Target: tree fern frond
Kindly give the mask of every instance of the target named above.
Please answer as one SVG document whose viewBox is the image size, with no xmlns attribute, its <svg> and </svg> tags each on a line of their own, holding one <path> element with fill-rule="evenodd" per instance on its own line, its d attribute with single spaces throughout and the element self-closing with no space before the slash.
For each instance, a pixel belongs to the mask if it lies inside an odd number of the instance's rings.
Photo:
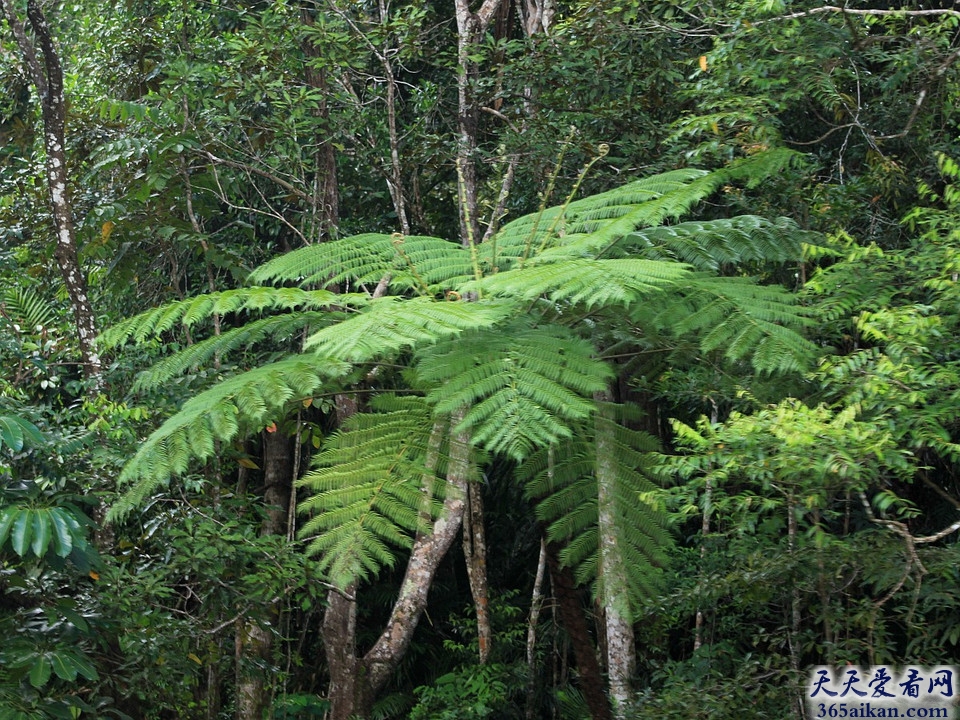
<svg viewBox="0 0 960 720">
<path fill-rule="evenodd" d="M 429 344 L 461 333 L 466 330 L 489 327 L 506 318 L 514 309 L 510 303 L 484 302 L 444 302 L 425 297 L 402 300 L 393 296 L 370 300 L 368 308 L 335 325 L 324 328 L 309 337 L 305 345 L 320 355 L 348 362 L 363 362 L 378 357 L 383 357 L 408 347 Z"/>
<path fill-rule="evenodd" d="M 314 460 L 315 469 L 299 480 L 298 485 L 309 488 L 314 494 L 299 505 L 299 511 L 312 515 L 300 531 L 300 536 L 309 539 L 307 553 L 319 556 L 321 566 L 337 586 L 342 587 L 375 574 L 384 566 L 392 566 L 395 559 L 393 548 L 409 548 L 415 534 L 426 530 L 429 523 L 441 510 L 442 473 L 446 463 L 441 457 L 444 453 L 445 424 L 435 422 L 430 408 L 422 398 L 410 397 L 403 398 L 389 397 L 386 402 L 374 402 L 377 412 L 357 414 L 337 433 L 329 439 L 323 451 Z"/>
<path fill-rule="evenodd" d="M 570 330 L 557 326 L 533 328 L 527 323 L 515 322 L 505 327 L 469 333 L 422 352 L 417 366 L 419 380 L 436 385 L 427 397 L 439 413 L 450 413 L 460 407 L 470 407 L 457 431 L 469 430 L 474 444 L 493 452 L 502 452 L 517 459 L 527 456 L 533 449 L 554 443 L 571 435 L 569 422 L 587 417 L 593 410 L 591 395 L 605 387 L 611 376 L 610 368 L 595 357 L 596 351 L 588 341 L 576 337 Z"/>
<path fill-rule="evenodd" d="M 757 285 L 750 278 L 735 278 L 698 275 L 683 288 L 683 292 L 671 297 L 653 318 L 653 325 L 680 334 L 699 332 L 701 349 L 705 352 L 720 350 L 728 360 L 737 361 L 749 358 L 759 372 L 791 371 L 805 368 L 817 354 L 817 347 L 800 333 L 813 323 L 811 310 L 797 304 L 797 297 L 781 287 Z"/>
<path fill-rule="evenodd" d="M 130 340 L 140 343 L 152 335 L 157 336 L 170 329 L 178 322 L 188 327 L 212 316 L 244 311 L 283 310 L 317 310 L 336 305 L 357 305 L 365 302 L 365 297 L 339 295 L 323 290 L 307 291 L 295 288 L 250 287 L 207 294 L 167 304 L 135 316 L 113 326 L 104 332 L 98 339 L 102 348 L 111 348 Z"/>
<path fill-rule="evenodd" d="M 347 283 L 375 285 L 388 273 L 391 277 L 390 286 L 402 289 L 447 286 L 474 275 L 469 254 L 457 243 L 429 236 L 410 236 L 375 234 L 363 234 L 334 241 L 312 245 L 273 259 L 251 273 L 249 280 L 256 283 L 269 282 L 275 283 L 296 282 L 301 285 L 330 285 Z"/>
<path fill-rule="evenodd" d="M 653 227 L 630 233 L 618 244 L 618 248 L 654 260 L 683 262 L 703 271 L 715 271 L 725 264 L 737 264 L 754 261 L 777 262 L 799 261 L 803 255 L 803 245 L 812 243 L 814 234 L 803 231 L 790 219 L 781 217 L 773 222 L 757 216 L 748 215 L 727 219 L 685 222 L 676 225 Z"/>
<path fill-rule="evenodd" d="M 261 427 L 281 413 L 285 405 L 292 400 L 308 396 L 320 387 L 325 380 L 341 375 L 350 369 L 345 365 L 311 355 L 296 355 L 223 380 L 216 385 L 186 402 L 180 410 L 151 434 L 121 472 L 119 483 L 132 485 L 111 508 L 108 515 L 109 522 L 122 518 L 137 506 L 160 485 L 170 478 L 186 471 L 191 460 L 206 460 L 213 454 L 216 440 L 229 441 L 241 433 Z"/>
<path fill-rule="evenodd" d="M 593 235 L 600 246 L 639 227 L 660 224 L 664 219 L 681 215 L 701 199 L 715 190 L 722 178 L 698 169 L 680 169 L 642 179 L 612 190 L 572 202 L 565 207 L 551 207 L 542 213 L 525 216 L 505 225 L 492 241 L 481 246 L 481 256 L 488 266 L 495 266 L 505 269 L 522 258 L 535 256 L 539 249 L 568 242 L 571 236 Z"/>
<path fill-rule="evenodd" d="M 389 235 L 370 233 L 304 247 L 274 258 L 253 271 L 247 281 L 255 284 L 294 282 L 304 286 L 334 284 L 346 280 L 377 283 L 385 272 L 391 268 L 396 253 Z"/>
<path fill-rule="evenodd" d="M 521 467 L 521 473 L 526 479 L 526 494 L 537 501 L 536 516 L 547 524 L 547 538 L 564 545 L 561 555 L 562 562 L 573 568 L 578 582 L 593 584 L 596 593 L 604 592 L 599 570 L 600 543 L 598 504 L 598 448 L 594 426 L 581 425 L 572 439 L 537 453 Z M 651 453 L 657 448 L 657 441 L 646 433 L 634 431 L 616 422 L 606 444 L 614 469 L 614 519 L 616 540 L 623 556 L 630 602 L 634 606 L 655 587 L 660 568 L 666 564 L 672 542 L 662 511 L 646 502 L 643 497 L 656 488 L 647 476 L 647 469 L 653 465 Z"/>
<path fill-rule="evenodd" d="M 195 343 L 155 363 L 152 367 L 138 375 L 133 390 L 139 391 L 160 386 L 173 378 L 218 356 L 222 357 L 238 348 L 245 348 L 268 337 L 278 339 L 288 339 L 305 327 L 315 327 L 329 321 L 330 313 L 308 311 L 262 318 L 228 330 L 219 335 Z"/>
<path fill-rule="evenodd" d="M 649 294 L 674 285 L 690 273 L 687 267 L 679 263 L 640 259 L 569 259 L 557 262 L 540 262 L 489 276 L 478 282 L 466 283 L 464 290 L 479 290 L 496 296 L 509 296 L 527 301 L 544 296 L 555 302 L 565 301 L 590 308 L 596 306 L 629 305 Z"/>
</svg>

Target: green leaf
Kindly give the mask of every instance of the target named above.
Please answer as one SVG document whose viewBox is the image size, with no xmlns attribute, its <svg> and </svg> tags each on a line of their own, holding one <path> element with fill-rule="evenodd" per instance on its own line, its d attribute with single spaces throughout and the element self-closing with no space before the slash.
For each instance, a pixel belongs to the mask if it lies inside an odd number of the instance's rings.
<svg viewBox="0 0 960 720">
<path fill-rule="evenodd" d="M 21 509 L 17 506 L 9 506 L 0 510 L 0 547 L 5 542 L 12 526 L 18 515 Z"/>
<path fill-rule="evenodd" d="M 11 544 L 15 552 L 21 557 L 25 555 L 31 540 L 32 530 L 33 511 L 29 509 L 22 509 L 14 522 L 11 537 Z"/>
<path fill-rule="evenodd" d="M 74 654 L 66 650 L 58 649 L 48 653 L 54 673 L 61 679 L 67 681 L 74 681 L 80 669 L 76 661 Z"/>
<path fill-rule="evenodd" d="M 51 676 L 52 670 L 52 665 L 46 654 L 38 655 L 29 673 L 29 682 L 35 688 L 39 689 L 46 685 Z"/>
<path fill-rule="evenodd" d="M 69 512 L 61 508 L 51 508 L 49 512 L 54 531 L 55 551 L 58 556 L 64 558 L 68 556 L 72 550 L 73 546 L 73 535 L 71 531 L 70 518 L 64 516 Z"/>
<path fill-rule="evenodd" d="M 48 509 L 38 509 L 33 511 L 33 535 L 31 548 L 37 557 L 41 557 L 45 555 L 51 539 L 51 532 L 52 524 Z"/>
<path fill-rule="evenodd" d="M 26 445 L 39 446 L 44 443 L 44 436 L 37 427 L 28 421 L 12 415 L 0 415 L 0 447 L 6 444 L 14 451 L 19 451 Z"/>
</svg>

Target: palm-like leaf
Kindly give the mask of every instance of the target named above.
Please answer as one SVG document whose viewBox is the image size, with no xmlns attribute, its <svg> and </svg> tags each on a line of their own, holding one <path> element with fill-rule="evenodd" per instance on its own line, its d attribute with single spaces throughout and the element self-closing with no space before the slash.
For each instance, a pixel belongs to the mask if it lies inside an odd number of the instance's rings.
<svg viewBox="0 0 960 720">
<path fill-rule="evenodd" d="M 301 530 L 301 536 L 309 539 L 308 553 L 319 556 L 321 565 L 333 583 L 341 587 L 376 574 L 384 566 L 393 566 L 394 548 L 410 548 L 414 534 L 426 530 L 429 521 L 438 514 L 442 505 L 438 500 L 443 483 L 441 478 L 445 462 L 440 459 L 444 425 L 435 423 L 429 407 L 422 398 L 383 397 L 373 403 L 382 411 L 356 414 L 329 441 L 315 460 L 315 469 L 297 483 L 313 491 L 311 497 L 299 505 L 300 511 L 312 515 Z"/>
<path fill-rule="evenodd" d="M 295 355 L 285 359 L 227 378 L 185 403 L 181 410 L 157 429 L 143 444 L 121 473 L 120 483 L 134 483 L 110 510 L 108 520 L 122 518 L 167 479 L 185 472 L 193 460 L 205 460 L 213 455 L 216 441 L 229 441 L 242 433 L 261 427 L 281 415 L 287 403 L 310 396 L 324 381 L 347 372 L 349 366 L 310 355 Z"/>
<path fill-rule="evenodd" d="M 598 450 L 594 426 L 582 425 L 573 439 L 537 453 L 522 471 L 527 480 L 527 494 L 537 501 L 536 511 L 538 518 L 548 524 L 548 539 L 565 545 L 560 555 L 563 563 L 573 568 L 578 582 L 592 584 L 599 596 L 603 596 L 604 589 L 599 568 L 601 539 L 598 522 Z M 612 454 L 606 459 L 615 469 L 612 491 L 614 530 L 623 562 L 631 603 L 649 595 L 655 587 L 661 568 L 666 562 L 672 539 L 667 530 L 664 513 L 646 500 L 656 488 L 646 475 L 646 468 L 651 466 L 650 454 L 658 445 L 655 439 L 645 433 L 631 430 L 614 422 L 609 428 L 612 441 L 604 447 Z"/>
<path fill-rule="evenodd" d="M 585 419 L 593 410 L 591 394 L 605 388 L 612 374 L 607 365 L 596 358 L 593 346 L 564 328 L 556 326 L 534 328 L 524 322 L 515 322 L 504 327 L 470 333 L 454 341 L 448 341 L 422 353 L 417 366 L 419 378 L 433 388 L 428 397 L 439 413 L 450 413 L 461 407 L 470 407 L 457 431 L 469 431 L 474 443 L 492 452 L 502 452 L 519 460 L 535 449 L 571 436 L 570 421 Z"/>
</svg>

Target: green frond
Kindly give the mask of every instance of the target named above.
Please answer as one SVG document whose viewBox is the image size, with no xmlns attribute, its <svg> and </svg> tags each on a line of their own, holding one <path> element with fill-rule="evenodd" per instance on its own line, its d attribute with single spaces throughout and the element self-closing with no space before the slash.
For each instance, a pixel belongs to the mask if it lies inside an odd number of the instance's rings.
<svg viewBox="0 0 960 720">
<path fill-rule="evenodd" d="M 314 461 L 314 469 L 298 481 L 298 486 L 309 488 L 313 495 L 299 505 L 299 511 L 311 516 L 301 529 L 300 536 L 309 540 L 307 552 L 318 557 L 331 582 L 341 588 L 375 574 L 384 566 L 392 566 L 395 560 L 395 549 L 409 548 L 416 533 L 427 531 L 427 524 L 440 513 L 443 487 L 442 473 L 446 465 L 444 444 L 445 424 L 435 422 L 430 407 L 421 397 L 388 397 L 374 402 L 375 412 L 356 414 L 329 441 Z"/>
<path fill-rule="evenodd" d="M 477 290 L 497 296 L 509 296 L 527 301 L 544 296 L 555 302 L 565 301 L 590 308 L 596 306 L 629 305 L 650 294 L 674 285 L 689 274 L 688 267 L 679 263 L 640 259 L 569 259 L 556 262 L 540 262 L 489 276 L 478 282 L 465 284 L 464 290 Z"/>
<path fill-rule="evenodd" d="M 600 545 L 598 503 L 598 445 L 593 425 L 580 425 L 572 439 L 556 444 L 552 450 L 542 449 L 521 467 L 528 496 L 537 500 L 536 516 L 547 524 L 547 535 L 550 540 L 563 544 L 560 557 L 562 562 L 573 569 L 579 583 L 592 584 L 599 595 L 605 592 L 599 572 Z M 672 540 L 662 511 L 643 500 L 656 487 L 648 478 L 648 469 L 652 469 L 657 442 L 649 435 L 614 423 L 604 447 L 612 455 L 604 461 L 613 464 L 614 523 L 617 540 L 623 557 L 631 605 L 635 605 L 655 589 L 660 570 L 667 562 Z M 552 451 L 553 463 L 548 460 Z"/>
<path fill-rule="evenodd" d="M 369 307 L 335 325 L 324 328 L 309 337 L 305 345 L 320 355 L 348 362 L 363 362 L 378 357 L 384 357 L 408 347 L 430 344 L 472 329 L 490 327 L 510 315 L 514 308 L 510 303 L 484 302 L 458 302 L 436 301 L 427 297 L 402 300 L 393 296 L 370 300 Z"/>
<path fill-rule="evenodd" d="M 593 238 L 595 247 L 601 247 L 640 227 L 658 225 L 668 218 L 676 218 L 688 211 L 694 204 L 714 191 L 723 178 L 702 170 L 688 168 L 671 171 L 632 182 L 615 189 L 572 202 L 565 207 L 552 207 L 539 214 L 527 215 L 505 225 L 491 242 L 485 243 L 480 247 L 481 257 L 488 266 L 505 269 L 522 258 L 535 256 L 541 248 L 565 245 L 577 238 L 588 235 Z"/>
<path fill-rule="evenodd" d="M 311 310 L 319 310 L 335 305 L 360 305 L 366 300 L 361 296 L 344 296 L 321 290 L 307 291 L 295 288 L 250 287 L 207 294 L 167 304 L 130 318 L 110 328 L 100 336 L 99 342 L 102 348 L 111 348 L 132 340 L 139 343 L 152 335 L 156 336 L 171 329 L 177 322 L 188 327 L 212 316 L 240 312 Z"/>
<path fill-rule="evenodd" d="M 43 434 L 34 424 L 23 418 L 16 415 L 0 413 L 0 450 L 6 445 L 12 452 L 18 452 L 26 446 L 39 447 L 43 445 L 46 440 Z"/>
<path fill-rule="evenodd" d="M 196 460 L 202 461 L 212 456 L 216 441 L 229 441 L 243 433 L 253 431 L 279 416 L 289 401 L 311 396 L 326 380 L 344 374 L 349 368 L 345 365 L 311 355 L 296 355 L 223 380 L 208 390 L 187 401 L 180 410 L 151 434 L 124 468 L 119 478 L 120 484 L 133 484 L 109 510 L 108 521 L 120 519 L 134 509 L 151 493 L 170 478 L 186 471 L 190 462 Z"/>
<path fill-rule="evenodd" d="M 604 388 L 612 375 L 607 365 L 596 358 L 596 351 L 588 341 L 576 337 L 567 329 L 557 326 L 534 328 L 523 322 L 515 322 L 505 327 L 471 332 L 422 352 L 417 367 L 419 380 L 435 386 L 427 397 L 439 413 L 450 413 L 461 407 L 469 408 L 457 430 L 469 430 L 473 444 L 493 452 L 501 452 L 520 460 L 537 448 L 552 444 L 571 435 L 570 422 L 588 417 L 593 410 L 591 394 Z"/>
<path fill-rule="evenodd" d="M 387 274 L 391 275 L 390 286 L 401 290 L 431 288 L 451 285 L 474 275 L 469 255 L 458 243 L 427 236 L 410 236 L 375 234 L 363 234 L 302 248 L 274 259 L 252 272 L 249 278 L 250 282 L 295 282 L 303 286 L 345 284 L 375 286 Z"/>
<path fill-rule="evenodd" d="M 811 309 L 797 304 L 797 296 L 778 286 L 757 285 L 749 278 L 735 278 L 700 275 L 693 277 L 680 293 L 670 298 L 652 319 L 654 325 L 677 334 L 700 333 L 700 347 L 705 352 L 721 351 L 728 360 L 739 361 L 749 358 L 759 372 L 797 371 L 808 366 L 817 353 L 817 346 L 802 336 L 801 331 L 813 323 Z"/>
<path fill-rule="evenodd" d="M 3 309 L 5 316 L 20 325 L 25 331 L 32 332 L 41 327 L 45 328 L 53 325 L 56 319 L 56 314 L 53 307 L 31 287 L 17 285 L 5 289 L 0 297 L 0 305 Z"/>
<path fill-rule="evenodd" d="M 139 374 L 133 390 L 139 391 L 160 386 L 171 379 L 205 363 L 216 356 L 223 357 L 238 348 L 246 348 L 268 337 L 281 341 L 288 339 L 304 328 L 318 326 L 330 320 L 330 313 L 306 311 L 258 319 L 188 346 L 174 354 L 160 360 L 147 370 Z"/>
<path fill-rule="evenodd" d="M 814 234 L 803 231 L 790 219 L 782 218 L 772 221 L 756 216 L 747 215 L 728 219 L 686 222 L 675 225 L 654 227 L 628 233 L 616 248 L 653 260 L 682 262 L 702 271 L 717 271 L 723 264 L 731 265 L 757 261 L 772 262 L 799 261 L 803 256 L 804 243 L 813 244 Z"/>
</svg>

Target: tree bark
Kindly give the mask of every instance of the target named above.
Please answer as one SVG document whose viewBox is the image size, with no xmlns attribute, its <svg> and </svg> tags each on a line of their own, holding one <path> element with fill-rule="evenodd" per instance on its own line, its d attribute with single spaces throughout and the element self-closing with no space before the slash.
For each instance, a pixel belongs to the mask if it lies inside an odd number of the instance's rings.
<svg viewBox="0 0 960 720">
<path fill-rule="evenodd" d="M 237 720 L 261 720 L 269 704 L 270 688 L 265 682 L 266 674 L 262 667 L 270 662 L 273 646 L 273 634 L 269 625 L 275 625 L 279 615 L 278 603 L 274 602 L 267 608 L 263 619 L 241 617 L 238 621 L 236 641 L 236 689 L 235 716 Z M 272 432 L 262 432 L 265 513 L 260 530 L 261 535 L 283 535 L 285 531 L 288 505 L 292 491 L 292 457 L 293 439 L 275 428 Z"/>
<path fill-rule="evenodd" d="M 463 526 L 463 544 L 469 582 L 477 619 L 479 661 L 482 666 L 488 661 L 492 644 L 492 631 L 489 610 L 486 539 L 485 534 L 482 488 L 478 482 L 470 482 L 468 486 L 466 510 Z"/>
<path fill-rule="evenodd" d="M 619 542 L 618 517 L 616 490 L 615 442 L 614 437 L 615 421 L 610 415 L 608 408 L 612 398 L 609 392 L 596 393 L 598 404 L 595 424 L 596 462 L 595 470 L 598 487 L 598 528 L 600 547 L 600 574 L 601 599 L 604 615 L 609 694 L 615 719 L 620 720 L 627 718 L 633 697 L 632 681 L 635 670 L 635 644 L 624 561 Z"/>
<path fill-rule="evenodd" d="M 69 195 L 65 143 L 65 121 L 66 117 L 62 65 L 45 16 L 36 0 L 27 0 L 27 18 L 38 44 L 43 63 L 39 60 L 36 47 L 27 35 L 11 0 L 2 0 L 2 7 L 31 78 L 37 89 L 40 100 L 44 129 L 44 144 L 46 152 L 46 173 L 53 220 L 57 237 L 55 257 L 72 306 L 79 344 L 84 376 L 99 386 L 102 364 L 94 344 L 98 333 L 95 316 L 87 292 L 86 278 L 79 263 L 71 202 Z"/>
<path fill-rule="evenodd" d="M 317 145 L 315 190 L 312 201 L 312 209 L 316 222 L 316 236 L 318 239 L 335 237 L 339 223 L 339 190 L 335 148 L 329 136 Z M 326 71 L 315 62 L 311 64 L 309 60 L 319 60 L 320 52 L 309 39 L 304 39 L 302 45 L 304 53 L 308 60 L 305 69 L 305 77 L 308 85 L 321 91 L 321 98 L 317 113 L 327 134 L 331 134 L 330 129 L 331 125 L 329 110 L 326 99 L 328 92 Z M 302 22 L 308 26 L 313 24 L 312 15 L 305 8 L 301 13 Z"/>
<path fill-rule="evenodd" d="M 385 628 L 376 642 L 362 658 L 358 658 L 356 650 L 356 586 L 352 586 L 344 592 L 330 591 L 323 628 L 323 636 L 331 679 L 329 697 L 332 706 L 330 720 L 347 720 L 353 717 L 368 718 L 377 697 L 383 690 L 409 646 L 427 601 L 428 594 L 438 567 L 458 534 L 464 516 L 470 463 L 468 437 L 462 433 L 451 436 L 446 491 L 443 508 L 438 518 L 430 524 L 429 530 L 418 535 L 412 548 L 405 576 Z M 438 460 L 440 445 L 448 423 L 438 422 L 431 433 L 428 454 L 425 460 L 424 488 L 429 491 Z M 449 427 L 453 427 L 462 420 L 464 412 L 460 410 L 451 417 Z"/>
<path fill-rule="evenodd" d="M 458 66 L 457 70 L 458 104 L 458 137 L 456 163 L 457 164 L 459 209 L 462 245 L 467 246 L 480 241 L 476 163 L 480 106 L 474 94 L 479 68 L 477 61 L 473 59 L 478 53 L 485 33 L 503 0 L 485 0 L 476 14 L 470 10 L 469 0 L 455 0 L 455 11 L 458 34 Z"/>
<path fill-rule="evenodd" d="M 444 504 L 440 515 L 434 522 L 429 532 L 418 536 L 414 544 L 400 591 L 385 629 L 375 644 L 364 657 L 361 664 L 360 680 L 366 684 L 370 702 L 384 687 L 408 648 L 427 601 L 428 593 L 439 565 L 455 539 L 464 516 L 470 461 L 469 437 L 464 433 L 454 433 L 453 429 L 463 420 L 465 408 L 453 413 L 450 419 L 451 436 Z"/>
<path fill-rule="evenodd" d="M 554 543 L 548 543 L 546 547 L 546 557 L 554 595 L 561 622 L 570 640 L 578 670 L 580 686 L 589 709 L 592 720 L 611 720 L 609 703 L 603 689 L 605 684 L 572 573 L 569 568 L 561 566 L 559 559 L 560 548 Z"/>
</svg>

